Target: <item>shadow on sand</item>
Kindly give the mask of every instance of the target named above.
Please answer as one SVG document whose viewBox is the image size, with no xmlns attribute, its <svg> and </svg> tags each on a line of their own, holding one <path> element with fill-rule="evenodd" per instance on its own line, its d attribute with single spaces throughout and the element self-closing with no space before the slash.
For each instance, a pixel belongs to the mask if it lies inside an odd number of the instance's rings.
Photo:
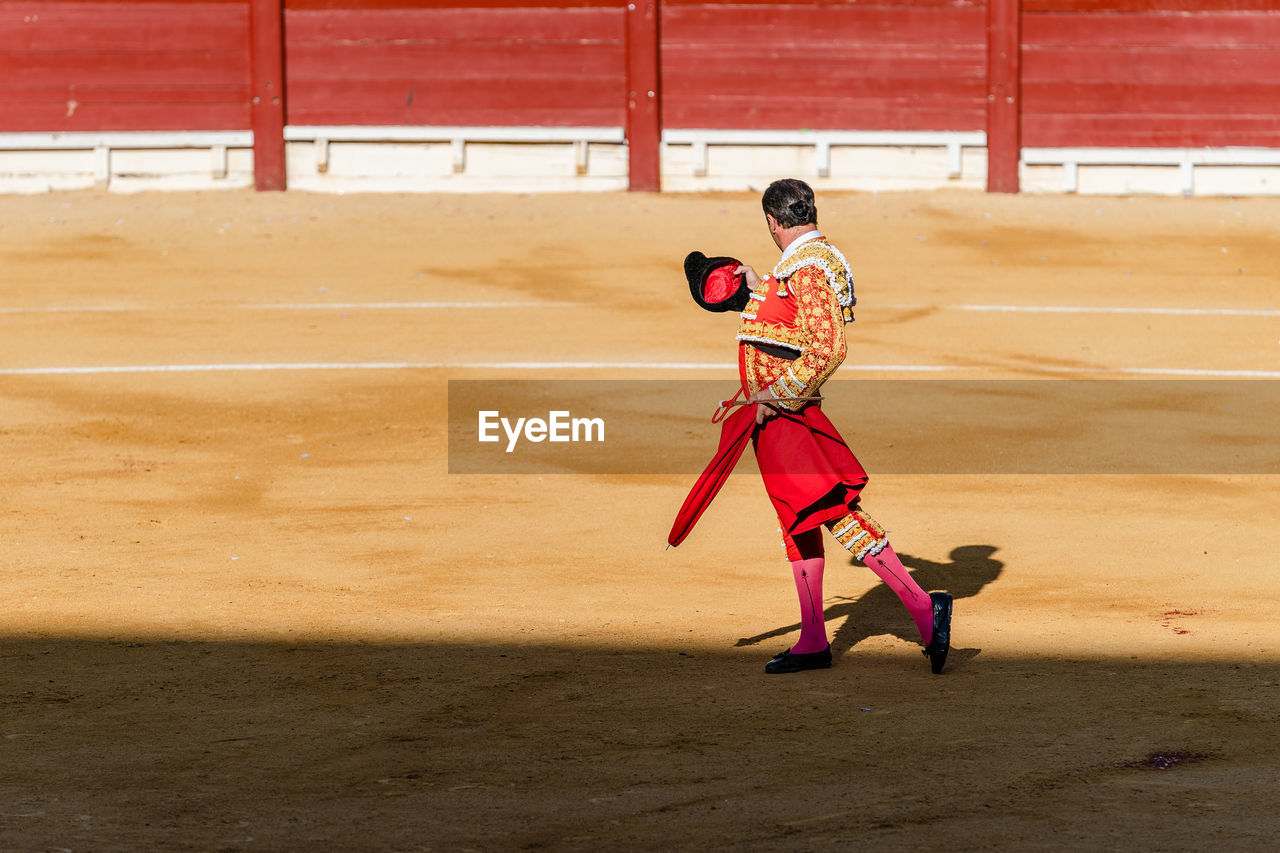
<svg viewBox="0 0 1280 853">
<path fill-rule="evenodd" d="M 1200 849 L 1267 849 L 1280 831 L 1274 796 L 1280 757 L 1276 662 L 1059 659 L 1021 649 L 988 650 L 982 665 L 934 676 L 925 668 L 904 667 L 903 654 L 861 653 L 828 670 L 778 678 L 763 675 L 757 650 L 625 645 L 429 642 L 413 644 L 174 641 L 140 638 L 0 637 L 0 850 L 203 851 L 635 850 Z M 963 593 L 981 587 L 971 561 L 923 570 Z M 868 619 L 865 603 L 837 604 Z"/>
</svg>

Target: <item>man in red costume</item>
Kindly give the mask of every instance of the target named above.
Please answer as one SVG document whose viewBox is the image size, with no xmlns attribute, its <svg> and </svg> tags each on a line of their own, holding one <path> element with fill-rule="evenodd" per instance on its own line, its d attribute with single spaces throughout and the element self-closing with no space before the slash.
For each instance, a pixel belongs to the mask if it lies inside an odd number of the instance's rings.
<svg viewBox="0 0 1280 853">
<path fill-rule="evenodd" d="M 846 356 L 845 324 L 853 321 L 853 281 L 847 260 L 818 230 L 813 190 L 803 181 L 789 179 L 773 182 L 761 199 L 769 232 L 783 255 L 771 274 L 761 277 L 748 265 L 725 268 L 726 259 L 704 259 L 700 277 L 685 263 L 691 286 L 731 274 L 743 277 L 750 292 L 740 316 L 738 362 L 742 386 L 755 412 L 741 411 L 726 421 L 720 451 L 682 510 L 685 528 L 669 540 L 678 545 L 712 497 L 750 435 L 766 489 L 774 507 L 801 605 L 801 636 L 794 646 L 774 657 L 764 668 L 770 675 L 830 667 L 832 658 L 823 615 L 822 584 L 824 565 L 822 526 L 893 589 L 914 619 L 933 672 L 941 672 L 949 648 L 952 599 L 947 593 L 926 594 L 911 577 L 890 546 L 883 528 L 860 507 L 860 496 L 868 476 L 820 407 L 820 402 L 798 398 L 817 397 L 821 387 Z M 724 310 L 707 304 L 705 289 L 694 298 L 710 310 Z"/>
</svg>

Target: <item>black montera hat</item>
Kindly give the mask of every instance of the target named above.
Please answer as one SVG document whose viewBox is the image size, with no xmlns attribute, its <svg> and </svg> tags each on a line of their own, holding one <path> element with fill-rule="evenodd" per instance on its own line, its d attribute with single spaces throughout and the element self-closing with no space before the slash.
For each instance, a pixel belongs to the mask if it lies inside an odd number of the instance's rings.
<svg viewBox="0 0 1280 853">
<path fill-rule="evenodd" d="M 700 252 L 692 252 L 685 258 L 684 267 L 693 299 L 703 308 L 711 312 L 742 311 L 748 303 L 750 291 L 744 274 L 735 275 L 732 271 L 742 264 L 737 259 L 726 257 L 709 258 Z"/>
</svg>

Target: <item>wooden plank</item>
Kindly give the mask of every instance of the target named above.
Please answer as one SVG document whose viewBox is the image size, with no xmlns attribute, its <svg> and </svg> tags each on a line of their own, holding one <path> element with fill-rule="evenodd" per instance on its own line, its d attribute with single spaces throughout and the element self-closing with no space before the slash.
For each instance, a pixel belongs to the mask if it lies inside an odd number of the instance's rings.
<svg viewBox="0 0 1280 853">
<path fill-rule="evenodd" d="M 1117 113 L 1151 113 L 1213 116 L 1228 114 L 1280 115 L 1280 80 L 1266 81 L 1244 80 L 1229 84 L 1190 84 L 1160 85 L 1138 82 L 1023 81 L 1024 113 L 1055 113 L 1074 114 L 1101 113 L 1111 110 Z"/>
<path fill-rule="evenodd" d="M 813 50 L 806 53 L 806 60 L 822 68 L 822 84 L 825 88 L 833 78 L 870 77 L 902 79 L 945 78 L 960 76 L 986 78 L 986 50 L 932 51 L 923 47 L 909 50 L 892 49 L 859 51 L 854 57 L 841 50 Z M 793 59 L 793 54 L 781 49 L 753 51 L 754 64 L 736 63 L 734 49 L 721 46 L 698 53 L 666 53 L 663 58 L 663 74 L 688 73 L 704 73 L 712 77 L 751 76 L 760 81 L 761 88 L 768 87 L 767 76 L 760 73 L 760 67 L 765 64 Z"/>
<path fill-rule="evenodd" d="M 1157 115 L 1126 116 L 1107 113 L 1090 115 L 1025 115 L 1023 119 L 1023 141 L 1030 147 L 1193 147 L 1241 146 L 1280 147 L 1280 116 L 1203 116 Z"/>
<path fill-rule="evenodd" d="M 450 81 L 448 85 L 415 79 L 371 81 L 357 80 L 290 80 L 288 121 L 292 124 L 468 124 L 576 126 L 623 126 L 625 122 L 625 94 L 623 81 L 619 80 L 605 89 L 613 94 L 600 95 L 600 81 L 569 78 L 540 87 L 502 86 L 500 81 Z"/>
<path fill-rule="evenodd" d="M 924 90 L 914 91 L 891 88 L 874 91 L 849 90 L 836 97 L 798 93 L 785 99 L 761 98 L 758 93 L 748 90 L 737 92 L 719 91 L 700 93 L 695 97 L 663 99 L 670 103 L 693 108 L 699 103 L 715 100 L 721 103 L 755 104 L 762 110 L 793 108 L 813 114 L 827 110 L 836 111 L 867 107 L 876 103 L 891 104 L 900 107 L 919 105 L 940 109 L 964 106 L 970 109 L 985 109 L 985 99 L 980 95 L 984 90 L 980 85 L 974 88 L 974 96 L 960 99 L 941 92 Z M 980 125 L 969 129 L 982 130 Z"/>
<path fill-rule="evenodd" d="M 853 99 L 837 104 L 825 104 L 820 108 L 804 105 L 778 105 L 763 103 L 758 99 L 712 95 L 698 102 L 673 103 L 667 106 L 664 116 L 671 117 L 670 127 L 717 127 L 699 119 L 699 111 L 718 109 L 748 114 L 761 120 L 768 119 L 772 126 L 800 129 L 808 128 L 840 129 L 846 125 L 849 130 L 893 129 L 909 126 L 915 129 L 932 130 L 983 131 L 985 112 L 974 104 L 965 109 L 950 103 L 899 98 L 895 99 L 871 98 L 861 101 Z M 880 128 L 868 118 L 872 115 L 902 115 Z M 737 128 L 743 126 L 733 119 L 725 128 Z"/>
<path fill-rule="evenodd" d="M 695 128 L 809 130 L 892 130 L 963 131 L 982 130 L 985 119 L 985 110 L 977 108 L 964 110 L 952 106 L 932 108 L 873 100 L 861 104 L 854 102 L 840 108 L 817 111 L 785 105 L 762 105 L 759 100 L 726 102 L 722 98 L 712 97 L 696 106 L 664 105 L 663 126 L 670 128 Z"/>
<path fill-rule="evenodd" d="M 887 8 L 891 9 L 908 8 L 938 9 L 949 8 L 972 8 L 975 0 L 811 0 L 807 2 L 803 0 L 734 0 L 730 3 L 720 0 L 662 0 L 662 6 L 671 8 L 688 7 L 699 7 L 722 8 L 729 6 L 743 8 L 766 6 L 782 7 L 800 5 L 805 5 L 834 10 L 855 6 L 859 8 Z"/>
<path fill-rule="evenodd" d="M 425 8 L 429 9 L 465 6 L 483 9 L 516 9 L 534 7 L 575 8 L 625 8 L 629 0 L 286 0 L 286 9 L 353 10 L 376 10 L 402 8 Z M 730 6 L 748 8 L 767 6 L 792 6 L 800 4 L 836 9 L 856 5 L 861 6 L 938 8 L 971 7 L 973 0 L 860 0 L 732 0 L 731 4 L 722 0 L 661 0 L 661 6 L 668 7 Z"/>
<path fill-rule="evenodd" d="M 141 103 L 160 103 L 186 106 L 206 104 L 245 104 L 249 98 L 249 85 L 195 87 L 191 86 L 173 87 L 158 86 L 136 87 L 117 87 L 92 84 L 78 84 L 55 86 L 16 87 L 10 86 L 0 87 L 0 103 L 15 105 L 35 105 L 75 101 L 80 104 Z"/>
<path fill-rule="evenodd" d="M 1248 79 L 1276 79 L 1280 74 L 1280 48 L 1249 50 L 1198 50 L 1182 48 L 1078 49 L 1037 50 L 1029 46 L 1023 50 L 1023 76 L 1026 81 L 1050 80 L 1107 81 L 1140 79 L 1150 84 L 1195 83 L 1228 83 Z"/>
<path fill-rule="evenodd" d="M 0 0 L 0 10 L 7 6 L 16 7 L 41 5 L 41 6 L 71 9 L 81 8 L 90 9 L 111 6 L 136 8 L 174 6 L 198 6 L 209 5 L 232 6 L 247 5 L 248 0 Z"/>
<path fill-rule="evenodd" d="M 195 4 L 166 3 L 139 6 L 131 3 L 98 4 L 24 3 L 0 2 L 0 50 L 29 52 L 73 52 L 115 50 L 139 51 L 178 46 L 183 50 L 242 51 L 248 27 L 247 2 L 235 5 L 203 3 Z"/>
<path fill-rule="evenodd" d="M 555 109 L 524 109 L 519 111 L 481 104 L 444 107 L 415 104 L 410 108 L 397 109 L 393 107 L 381 109 L 378 103 L 356 104 L 337 109 L 318 100 L 310 106 L 299 107 L 295 102 L 290 104 L 289 123 L 295 125 L 385 126 L 406 125 L 575 127 L 590 126 L 622 126 L 626 118 L 621 109 L 605 110 L 590 107 Z"/>
<path fill-rule="evenodd" d="M 952 73 L 939 75 L 935 68 L 919 64 L 870 63 L 844 66 L 828 65 L 821 86 L 825 97 L 837 99 L 850 90 L 868 88 L 879 91 L 889 91 L 899 88 L 934 91 L 957 97 L 985 96 L 986 67 L 967 61 L 953 65 L 939 64 Z M 771 81 L 750 68 L 734 69 L 721 65 L 710 71 L 686 67 L 664 68 L 664 83 L 685 92 L 720 91 L 752 92 L 765 97 L 773 97 L 776 90 Z"/>
<path fill-rule="evenodd" d="M 207 52 L 248 55 L 244 47 L 248 32 L 247 21 L 243 24 L 234 21 L 232 25 L 192 22 L 172 27 L 161 21 L 153 26 L 134 29 L 126 26 L 119 33 L 107 28 L 82 26 L 69 29 L 53 28 L 25 31 L 7 31 L 0 26 L 0 51 L 31 55 L 50 53 L 68 54 L 72 53 L 87 54 L 114 52 L 140 53 L 173 48 L 181 52 Z"/>
<path fill-rule="evenodd" d="M 246 56 L 240 53 L 155 51 L 146 53 L 103 53 L 29 54 L 0 52 L 0 85 L 70 84 L 84 81 L 115 85 L 174 84 L 178 85 L 231 84 L 243 82 L 248 74 L 241 64 Z"/>
<path fill-rule="evenodd" d="M 1129 133 L 1181 135 L 1193 134 L 1222 136 L 1245 131 L 1280 131 L 1280 116 L 1272 115 L 1249 116 L 1245 115 L 1193 116 L 1171 114 L 1163 115 L 1131 115 L 1108 113 L 1099 113 L 1090 115 L 1032 114 L 1026 115 L 1027 123 L 1040 128 L 1055 128 L 1084 130 L 1093 133 L 1114 132 Z M 1039 141 L 1032 143 L 1029 139 L 1026 144 L 1033 147 L 1056 147 Z M 1245 145 L 1250 143 L 1242 142 L 1236 144 Z"/>
<path fill-rule="evenodd" d="M 313 78 L 344 78 L 375 79 L 383 77 L 412 77 L 442 79 L 485 77 L 506 78 L 585 76 L 598 77 L 624 73 L 621 52 L 609 46 L 587 46 L 566 50 L 561 45 L 536 44 L 452 46 L 413 44 L 365 44 L 337 47 L 314 44 L 288 47 L 290 76 Z"/>
<path fill-rule="evenodd" d="M 1039 49 L 1069 47 L 1111 48 L 1122 47 L 1168 47 L 1181 46 L 1217 49 L 1228 49 L 1244 47 L 1270 47 L 1280 43 L 1280 14 L 1269 13 L 1203 14 L 1188 15 L 1156 12 L 1111 15 L 1057 13 L 1023 16 L 1023 47 Z"/>
<path fill-rule="evenodd" d="M 1103 13 L 1160 11 L 1167 12 L 1213 12 L 1280 11 L 1280 0 L 1021 0 L 1024 14 L 1051 12 Z"/>
<path fill-rule="evenodd" d="M 787 44 L 800 51 L 812 45 L 849 43 L 938 44 L 984 44 L 984 11 L 981 7 L 896 8 L 822 7 L 798 4 L 743 9 L 732 6 L 669 8 L 662 20 L 664 50 L 710 43 L 739 43 L 743 46 Z"/>
<path fill-rule="evenodd" d="M 445 9 L 398 9 L 363 11 L 331 10 L 290 10 L 285 13 L 288 45 L 313 42 L 330 43 L 334 41 L 409 41 L 418 39 L 468 41 L 546 40 L 564 43 L 595 42 L 614 44 L 621 50 L 623 45 L 623 7 L 615 8 L 560 9 L 546 8 L 505 10 Z"/>
<path fill-rule="evenodd" d="M 188 108 L 165 103 L 125 104 L 116 103 L 84 104 L 68 115 L 66 104 L 25 104 L 4 108 L 3 131 L 11 132 L 174 130 L 247 130 L 250 124 L 247 104 L 203 104 Z"/>
<path fill-rule="evenodd" d="M 603 87 L 601 81 L 577 78 L 549 79 L 546 86 L 517 85 L 509 81 L 460 79 L 441 81 L 424 78 L 392 78 L 377 80 L 318 80 L 302 78 L 289 80 L 290 123 L 299 124 L 294 111 L 310 112 L 324 107 L 329 112 L 376 110 L 396 113 L 479 108 L 510 112 L 512 119 L 498 124 L 523 124 L 520 116 L 531 113 L 590 110 L 607 112 L 615 116 L 614 125 L 623 125 L 625 102 L 625 81 L 618 79 Z"/>
<path fill-rule="evenodd" d="M 546 78 L 547 85 L 521 85 L 519 81 L 504 81 L 500 79 L 458 79 L 447 81 L 418 78 L 388 78 L 376 80 L 294 79 L 289 80 L 289 95 L 295 106 L 301 107 L 315 101 L 329 101 L 336 105 L 370 103 L 393 104 L 400 108 L 432 104 L 444 107 L 478 106 L 514 110 L 551 110 L 582 105 L 597 107 L 607 105 L 622 115 L 625 81 L 621 79 L 610 81 L 602 95 L 600 81 L 587 78 L 566 77 L 562 78 Z"/>
<path fill-rule="evenodd" d="M 626 6 L 627 0 L 284 0 L 287 10 L 355 10 L 359 11 L 410 8 L 421 8 L 430 9 L 463 7 L 487 10 L 514 10 L 533 7 L 546 7 L 560 9 L 603 8 L 617 8 Z"/>
<path fill-rule="evenodd" d="M 982 105 L 986 104 L 986 80 L 981 77 L 905 78 L 861 77 L 849 73 L 849 76 L 828 78 L 821 90 L 813 93 L 799 92 L 787 96 L 785 100 L 812 105 L 814 109 L 822 109 L 823 104 L 839 104 L 844 100 L 893 99 L 916 101 L 965 102 Z M 777 100 L 759 78 L 750 74 L 709 74 L 703 77 L 688 73 L 672 75 L 663 79 L 669 101 L 695 101 L 709 95 L 741 97 L 745 99 Z"/>
</svg>

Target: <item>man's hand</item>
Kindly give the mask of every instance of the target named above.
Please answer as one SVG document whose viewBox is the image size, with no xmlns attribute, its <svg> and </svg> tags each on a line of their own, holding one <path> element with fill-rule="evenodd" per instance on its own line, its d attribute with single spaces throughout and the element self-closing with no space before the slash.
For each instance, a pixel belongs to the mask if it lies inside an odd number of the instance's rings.
<svg viewBox="0 0 1280 853">
<path fill-rule="evenodd" d="M 751 402 L 757 403 L 755 416 L 756 424 L 760 425 L 779 414 L 779 409 L 769 401 L 774 401 L 778 399 L 770 388 L 766 387 L 755 393 L 749 398 Z"/>
<path fill-rule="evenodd" d="M 761 283 L 761 279 L 753 268 L 748 265 L 740 265 L 734 271 L 733 275 L 745 275 L 746 281 L 750 290 L 754 291 L 758 291 Z"/>
</svg>

